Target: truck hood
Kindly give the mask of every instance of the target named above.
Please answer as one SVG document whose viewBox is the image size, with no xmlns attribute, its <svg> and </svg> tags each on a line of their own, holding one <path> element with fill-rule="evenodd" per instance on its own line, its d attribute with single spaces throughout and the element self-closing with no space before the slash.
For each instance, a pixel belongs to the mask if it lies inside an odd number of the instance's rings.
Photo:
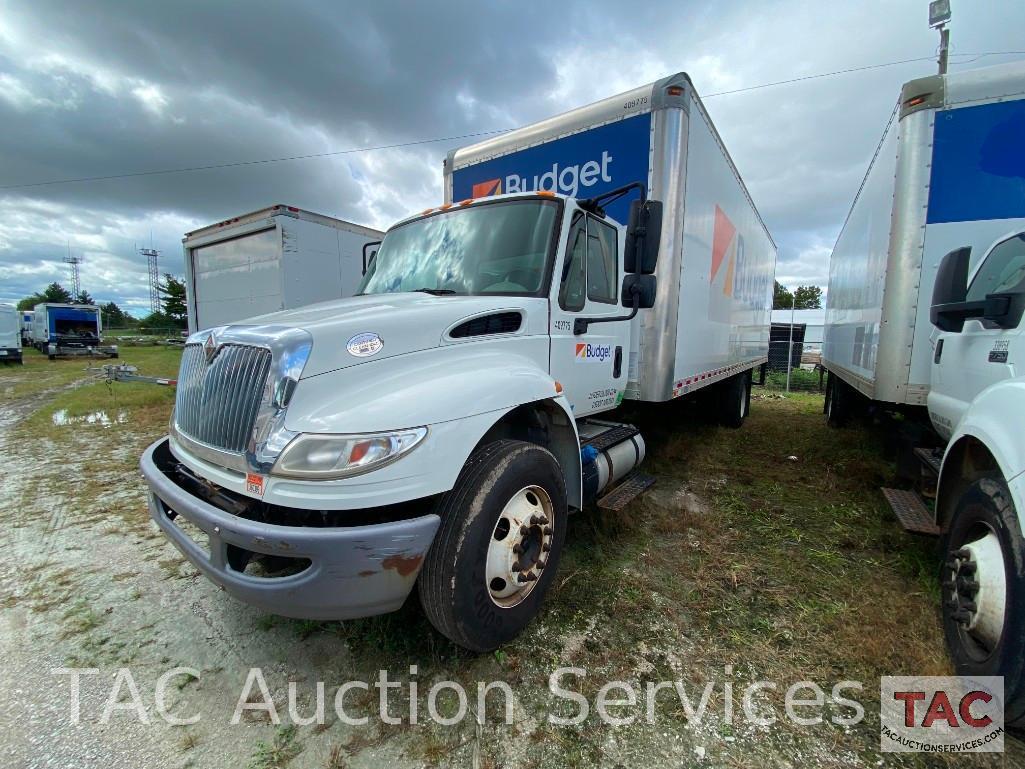
<svg viewBox="0 0 1025 769">
<path fill-rule="evenodd" d="M 299 309 L 282 311 L 252 318 L 233 327 L 270 325 L 303 329 L 313 337 L 312 350 L 301 377 L 305 379 L 358 364 L 449 345 L 470 342 L 475 338 L 451 338 L 447 332 L 465 320 L 501 312 L 522 312 L 523 320 L 517 335 L 547 334 L 548 299 L 535 297 L 430 295 L 418 293 L 392 293 L 361 296 L 321 303 Z M 349 348 L 361 339 L 368 343 L 355 354 Z M 381 341 L 377 352 L 368 352 L 376 347 L 375 337 Z"/>
</svg>

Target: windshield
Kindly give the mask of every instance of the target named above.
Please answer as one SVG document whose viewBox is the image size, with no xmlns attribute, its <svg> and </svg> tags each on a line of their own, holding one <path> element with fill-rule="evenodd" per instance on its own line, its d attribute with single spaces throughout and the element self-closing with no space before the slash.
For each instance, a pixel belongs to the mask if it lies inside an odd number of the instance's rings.
<svg viewBox="0 0 1025 769">
<path fill-rule="evenodd" d="M 424 290 L 465 295 L 496 294 L 533 295 L 542 292 L 558 211 L 557 202 L 528 199 L 493 203 L 457 208 L 396 227 L 387 233 L 361 284 L 359 294 L 369 294 Z"/>
</svg>

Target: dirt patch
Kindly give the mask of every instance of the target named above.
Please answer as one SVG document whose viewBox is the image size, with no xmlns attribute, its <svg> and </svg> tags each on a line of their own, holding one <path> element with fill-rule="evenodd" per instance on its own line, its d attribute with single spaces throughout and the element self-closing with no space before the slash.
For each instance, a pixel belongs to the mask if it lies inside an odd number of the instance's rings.
<svg viewBox="0 0 1025 769">
<path fill-rule="evenodd" d="M 586 512 L 572 517 L 566 552 L 545 611 L 520 639 L 492 655 L 470 655 L 435 634 L 413 601 L 393 615 L 349 622 L 302 622 L 262 614 L 234 601 L 197 574 L 150 524 L 136 462 L 144 447 L 165 431 L 169 405 L 152 393 L 77 389 L 78 379 L 20 388 L 0 408 L 0 451 L 7 471 L 0 489 L 0 521 L 9 533 L 7 554 L 0 564 L 0 685 L 13 694 L 1 707 L 4 749 L 14 765 L 378 767 L 448 766 L 924 766 L 999 765 L 992 762 L 879 754 L 877 682 L 881 674 L 948 672 L 937 619 L 930 545 L 904 536 L 887 514 L 876 488 L 890 470 L 870 430 L 825 431 L 819 401 L 806 396 L 756 401 L 748 425 L 736 432 L 703 425 L 685 410 L 631 412 L 649 440 L 648 470 L 658 476 L 656 488 L 615 517 Z M 867 718 L 851 728 L 827 721 L 843 707 L 829 702 L 826 724 L 762 728 L 724 717 L 726 693 L 759 678 L 777 682 L 863 680 Z M 610 713 L 633 722 L 609 727 L 593 713 L 601 688 L 620 680 L 643 696 L 650 683 L 680 682 L 686 702 L 671 687 L 656 690 L 652 724 L 644 717 L 644 704 L 611 706 Z M 444 726 L 429 713 L 428 691 L 448 680 L 468 692 L 470 718 Z M 107 724 L 98 722 L 122 667 L 131 670 L 151 723 L 141 724 L 125 687 Z M 550 691 L 552 671 L 571 666 L 586 674 L 564 673 L 561 684 L 586 698 L 592 715 L 578 726 L 553 723 L 550 716 L 573 717 L 580 706 Z M 176 674 L 166 688 L 169 712 L 202 717 L 195 725 L 171 726 L 158 719 L 155 696 L 159 675 L 181 665 L 199 675 Z M 69 722 L 70 678 L 50 672 L 63 666 L 96 669 L 81 680 L 82 723 Z M 476 723 L 478 684 L 499 681 L 512 692 L 507 725 L 502 691 L 488 691 L 483 723 Z M 238 705 L 267 705 L 249 669 L 260 668 L 280 725 L 267 709 L 245 708 L 237 726 L 230 722 Z M 379 670 L 399 684 L 388 696 L 390 724 L 377 719 Z M 53 425 L 52 414 L 64 408 L 71 417 L 101 411 L 125 419 Z M 341 684 L 360 681 L 342 697 L 348 715 L 372 717 L 365 726 L 343 722 L 332 707 Z M 461 704 L 451 689 L 442 689 L 433 704 L 440 719 L 457 715 Z M 692 710 L 709 683 L 707 717 L 695 721 Z M 318 681 L 325 682 L 323 723 L 317 723 Z M 163 374 L 173 364 L 156 358 L 146 373 Z M 762 705 L 782 713 L 781 691 Z M 1022 760 L 1020 748 L 1012 744 L 1007 761 Z"/>
</svg>

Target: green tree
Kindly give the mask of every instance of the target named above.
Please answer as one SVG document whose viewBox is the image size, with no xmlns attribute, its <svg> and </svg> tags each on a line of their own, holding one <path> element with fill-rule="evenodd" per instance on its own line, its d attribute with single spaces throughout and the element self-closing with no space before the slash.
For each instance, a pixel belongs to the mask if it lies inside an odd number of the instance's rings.
<svg viewBox="0 0 1025 769">
<path fill-rule="evenodd" d="M 187 319 L 186 292 L 185 283 L 169 273 L 165 273 L 164 281 L 159 288 L 161 296 L 162 314 L 173 321 L 173 325 L 184 325 Z"/>
<path fill-rule="evenodd" d="M 113 301 L 109 301 L 101 306 L 101 314 L 104 328 L 123 328 L 130 325 L 130 316 L 126 313 Z"/>
<path fill-rule="evenodd" d="M 57 282 L 53 282 L 43 291 L 20 300 L 17 305 L 17 310 L 30 310 L 34 309 L 35 305 L 42 303 L 71 303 L 73 299 L 71 293 Z"/>
<path fill-rule="evenodd" d="M 822 290 L 819 286 L 809 285 L 807 286 L 798 286 L 794 293 L 796 309 L 821 309 Z"/>
<path fill-rule="evenodd" d="M 773 305 L 773 309 L 791 309 L 794 299 L 793 295 L 787 288 L 777 281 L 775 281 L 774 288 Z"/>
<path fill-rule="evenodd" d="M 74 299 L 74 302 L 78 304 L 93 305 L 96 303 L 87 290 L 82 289 Z"/>
</svg>

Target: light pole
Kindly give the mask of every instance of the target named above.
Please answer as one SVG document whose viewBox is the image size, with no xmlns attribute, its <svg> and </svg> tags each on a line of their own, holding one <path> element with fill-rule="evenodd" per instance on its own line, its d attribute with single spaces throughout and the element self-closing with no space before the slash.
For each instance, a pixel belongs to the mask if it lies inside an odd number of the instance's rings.
<svg viewBox="0 0 1025 769">
<path fill-rule="evenodd" d="M 940 43 L 938 60 L 939 74 L 946 75 L 948 63 L 949 31 L 946 25 L 951 18 L 950 0 L 933 0 L 929 5 L 929 28 L 939 28 L 940 34 Z"/>
<path fill-rule="evenodd" d="M 795 286 L 792 292 L 792 305 L 791 320 L 789 330 L 789 338 L 787 356 L 787 365 L 786 392 L 790 393 L 790 386 L 792 362 L 792 357 L 793 337 L 795 314 L 796 302 L 796 292 L 798 287 Z"/>
</svg>

